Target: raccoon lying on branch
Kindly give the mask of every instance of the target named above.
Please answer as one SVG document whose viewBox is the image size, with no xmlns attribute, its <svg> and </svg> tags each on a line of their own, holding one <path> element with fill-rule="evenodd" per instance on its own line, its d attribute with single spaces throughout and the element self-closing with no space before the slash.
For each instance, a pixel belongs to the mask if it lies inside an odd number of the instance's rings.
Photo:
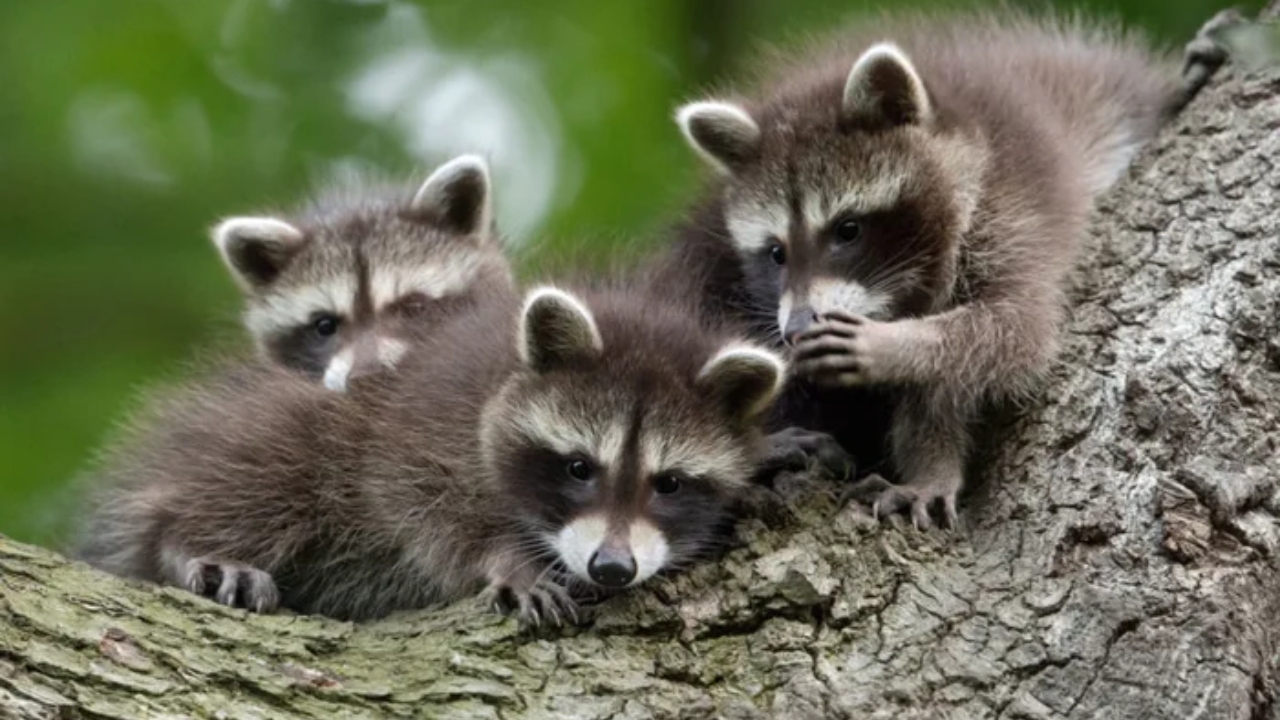
<svg viewBox="0 0 1280 720">
<path fill-rule="evenodd" d="M 703 324 L 687 305 L 627 287 L 573 292 L 543 286 L 520 299 L 503 293 L 446 320 L 408 353 L 395 373 L 371 377 L 337 394 L 273 364 L 232 364 L 157 401 L 124 442 L 112 448 L 94 482 L 98 493 L 78 555 L 95 566 L 124 576 L 176 585 L 229 605 L 267 613 L 277 607 L 356 620 L 443 603 L 482 592 L 531 623 L 577 616 L 576 594 L 629 588 L 665 569 L 682 567 L 715 545 L 738 498 L 747 490 L 765 444 L 761 425 L 785 375 L 779 356 Z"/>
</svg>

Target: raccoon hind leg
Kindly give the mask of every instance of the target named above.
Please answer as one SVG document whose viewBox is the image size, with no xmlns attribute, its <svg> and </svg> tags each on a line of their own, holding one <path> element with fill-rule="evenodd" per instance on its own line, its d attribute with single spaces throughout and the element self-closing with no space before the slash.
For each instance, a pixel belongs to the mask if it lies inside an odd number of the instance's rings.
<svg viewBox="0 0 1280 720">
<path fill-rule="evenodd" d="M 945 393 L 928 387 L 905 391 L 895 410 L 890 433 L 892 462 L 903 480 L 900 484 L 890 483 L 878 475 L 868 476 L 847 490 L 844 498 L 869 505 L 874 516 L 878 518 L 901 512 L 908 513 L 916 529 L 928 529 L 934 526 L 933 510 L 940 509 L 943 525 L 953 529 L 958 527 L 957 499 L 963 484 L 964 463 L 970 444 L 968 428 L 972 413 L 962 404 L 949 401 Z"/>
</svg>

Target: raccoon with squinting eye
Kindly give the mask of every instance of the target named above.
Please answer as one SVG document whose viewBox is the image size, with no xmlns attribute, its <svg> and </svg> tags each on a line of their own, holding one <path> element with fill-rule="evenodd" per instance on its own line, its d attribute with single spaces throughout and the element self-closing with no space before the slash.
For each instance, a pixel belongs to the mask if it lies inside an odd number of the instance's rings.
<svg viewBox="0 0 1280 720">
<path fill-rule="evenodd" d="M 785 403 L 791 423 L 834 434 L 867 468 L 888 448 L 886 468 L 899 476 L 895 485 L 875 476 L 855 490 L 878 514 L 906 511 L 918 527 L 931 525 L 934 510 L 954 524 L 972 422 L 983 403 L 1026 395 L 1051 365 L 1064 315 L 1064 285 L 1083 239 L 1094 200 L 1120 178 L 1137 152 L 1210 76 L 1224 54 L 1203 37 L 1227 17 L 1214 18 L 1180 61 L 1105 23 L 1003 11 L 888 14 L 844 29 L 825 45 L 767 61 L 767 79 L 755 93 L 689 103 L 676 116 L 689 145 L 718 172 L 707 199 L 682 228 L 662 271 L 672 277 L 695 272 L 707 305 L 752 321 L 760 336 L 791 345 L 795 381 Z"/>
<path fill-rule="evenodd" d="M 352 379 L 394 367 L 418 336 L 486 293 L 512 288 L 512 273 L 492 221 L 488 168 L 483 158 L 467 155 L 442 165 L 417 189 L 351 180 L 325 190 L 296 214 L 235 217 L 220 222 L 212 231 L 212 240 L 245 296 L 244 323 L 262 356 L 310 376 L 331 390 L 342 391 Z"/>
</svg>

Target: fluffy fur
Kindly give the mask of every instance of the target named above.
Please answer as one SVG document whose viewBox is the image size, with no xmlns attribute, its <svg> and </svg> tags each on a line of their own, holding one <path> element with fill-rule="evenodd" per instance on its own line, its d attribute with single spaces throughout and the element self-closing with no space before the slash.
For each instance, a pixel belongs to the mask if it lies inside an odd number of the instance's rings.
<svg viewBox="0 0 1280 720">
<path fill-rule="evenodd" d="M 530 620 L 555 620 L 576 611 L 571 590 L 633 586 L 661 570 L 685 565 L 712 544 L 715 532 L 753 472 L 762 444 L 762 417 L 786 368 L 776 355 L 701 324 L 690 308 L 663 297 L 623 288 L 571 292 L 544 287 L 523 300 L 511 295 L 446 318 L 399 367 L 339 395 L 269 363 L 229 366 L 156 400 L 104 459 L 79 555 L 98 567 L 125 576 L 176 585 L 232 605 L 266 612 L 277 606 L 355 620 L 446 602 L 484 591 Z"/>
<path fill-rule="evenodd" d="M 344 390 L 349 379 L 395 366 L 418 334 L 429 331 L 447 316 L 487 293 L 512 287 L 512 274 L 492 221 L 489 176 L 486 161 L 476 156 L 461 156 L 440 167 L 420 186 L 395 187 L 351 178 L 325 191 L 301 211 L 285 217 L 240 217 L 224 220 L 212 230 L 212 239 L 246 297 L 244 323 L 265 358 L 303 372 L 333 390 Z"/>
<path fill-rule="evenodd" d="M 792 344 L 797 380 L 784 406 L 786 422 L 832 432 L 871 468 L 885 445 L 901 485 L 880 485 L 870 499 L 878 512 L 910 511 L 917 525 L 927 525 L 936 502 L 953 521 L 972 420 L 984 401 L 1020 396 L 1035 386 L 1054 356 L 1064 313 L 1064 281 L 1080 247 L 1094 199 L 1119 178 L 1137 151 L 1196 87 L 1179 79 L 1178 63 L 1111 26 L 1007 11 L 987 14 L 884 16 L 844 30 L 831 42 L 767 62 L 768 75 L 756 90 L 691 103 L 676 114 L 685 137 L 718 173 L 705 203 L 694 211 L 662 269 L 670 282 L 691 284 L 709 309 L 746 318 L 761 337 Z"/>
</svg>

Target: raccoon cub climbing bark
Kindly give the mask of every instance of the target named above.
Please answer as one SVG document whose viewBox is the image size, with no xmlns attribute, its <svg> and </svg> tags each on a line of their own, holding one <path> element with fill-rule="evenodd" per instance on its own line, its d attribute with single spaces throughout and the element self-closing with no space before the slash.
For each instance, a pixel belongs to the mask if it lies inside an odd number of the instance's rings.
<svg viewBox="0 0 1280 720">
<path fill-rule="evenodd" d="M 878 514 L 908 510 L 917 526 L 928 526 L 936 504 L 953 523 L 972 421 L 982 403 L 1023 394 L 1034 385 L 1054 357 L 1064 313 L 1063 285 L 1084 235 L 1093 200 L 1121 176 L 1137 151 L 1197 88 L 1220 57 L 1187 56 L 1188 81 L 1180 81 L 1178 62 L 1150 50 L 1140 39 L 1102 25 L 1004 12 L 955 16 L 911 15 L 881 18 L 845 31 L 830 45 L 769 63 L 774 77 L 753 94 L 691 103 L 678 110 L 678 123 L 691 146 L 719 173 L 707 203 L 696 209 L 667 260 L 669 276 L 693 268 L 706 304 L 746 317 L 791 348 L 798 385 L 791 393 L 792 421 L 835 434 L 842 443 L 857 444 L 865 390 L 889 397 L 888 453 L 901 485 L 873 479 L 859 488 Z"/>
<path fill-rule="evenodd" d="M 327 189 L 299 212 L 289 216 L 233 217 L 215 226 L 211 237 L 246 298 L 244 322 L 262 354 L 281 365 L 302 371 L 334 390 L 344 390 L 349 379 L 394 366 L 417 336 L 494 287 L 511 287 L 512 275 L 488 207 L 488 168 L 478 156 L 461 156 L 439 168 L 416 190 L 354 181 Z"/>
<path fill-rule="evenodd" d="M 695 312 L 669 298 L 628 288 L 573 293 L 546 286 L 520 298 L 501 294 L 444 320 L 396 370 L 337 394 L 271 364 L 230 366 L 151 405 L 151 414 L 106 456 L 80 556 L 100 568 L 125 576 L 172 584 L 230 605 L 265 612 L 277 607 L 350 619 L 376 618 L 392 611 L 444 603 L 482 592 L 532 623 L 576 616 L 576 590 L 629 588 L 665 569 L 683 566 L 711 547 L 738 496 L 747 489 L 763 440 L 759 426 L 786 373 L 781 357 L 701 324 Z"/>
</svg>

